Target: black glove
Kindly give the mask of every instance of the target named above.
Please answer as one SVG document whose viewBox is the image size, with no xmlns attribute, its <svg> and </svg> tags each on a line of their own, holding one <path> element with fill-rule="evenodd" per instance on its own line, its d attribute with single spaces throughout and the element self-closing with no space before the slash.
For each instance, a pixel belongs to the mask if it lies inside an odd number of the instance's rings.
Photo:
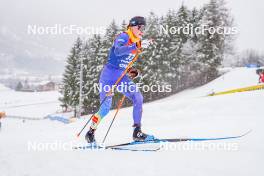
<svg viewBox="0 0 264 176">
<path fill-rule="evenodd" d="M 128 69 L 128 74 L 131 79 L 134 79 L 138 77 L 139 75 L 139 70 L 133 67 L 132 67 Z"/>
</svg>

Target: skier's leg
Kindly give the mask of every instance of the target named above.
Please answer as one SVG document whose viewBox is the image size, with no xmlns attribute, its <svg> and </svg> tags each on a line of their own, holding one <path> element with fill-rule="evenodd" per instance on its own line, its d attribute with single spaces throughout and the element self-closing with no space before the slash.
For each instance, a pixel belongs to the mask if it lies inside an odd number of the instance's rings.
<svg viewBox="0 0 264 176">
<path fill-rule="evenodd" d="M 122 80 L 120 84 L 118 85 L 122 87 L 123 84 L 123 89 L 117 90 L 120 92 L 130 99 L 133 103 L 133 117 L 134 125 L 132 126 L 141 126 L 142 111 L 143 101 L 143 97 L 141 93 L 134 82 L 126 76 L 125 76 Z"/>
<path fill-rule="evenodd" d="M 97 127 L 102 119 L 107 115 L 110 110 L 112 102 L 112 98 L 111 96 L 106 97 L 106 94 L 107 96 L 107 92 L 104 91 L 104 88 L 101 92 L 100 90 L 100 100 L 101 104 L 104 99 L 105 99 L 98 112 L 92 117 L 92 123 L 88 132 L 86 133 L 85 138 L 89 144 L 95 142 L 95 139 L 94 134 Z"/>
<path fill-rule="evenodd" d="M 105 101 L 104 101 L 99 110 L 92 118 L 92 123 L 91 128 L 95 130 L 99 124 L 102 119 L 109 113 L 112 103 L 112 96 L 111 96 L 105 97 L 108 96 L 107 95 L 107 91 L 106 93 L 103 89 L 100 93 L 100 104 L 105 99 Z M 107 97 L 105 98 L 107 99 L 104 98 Z"/>
<path fill-rule="evenodd" d="M 134 125 L 132 126 L 141 126 L 142 111 L 143 101 L 143 97 L 141 93 L 142 92 L 135 92 L 137 93 L 133 93 L 131 96 L 131 98 L 133 102 L 133 115 Z"/>
<path fill-rule="evenodd" d="M 92 122 L 91 126 L 89 130 L 86 134 L 85 138 L 89 144 L 95 141 L 94 136 L 95 131 L 97 128 L 101 120 L 107 115 L 110 110 L 112 103 L 112 97 L 110 96 L 106 97 L 108 92 L 112 89 L 111 88 L 115 83 L 115 82 L 118 78 L 118 70 L 114 69 L 111 67 L 105 66 L 101 73 L 99 82 L 100 86 L 103 89 L 100 89 L 100 103 L 102 103 L 99 110 L 98 111 L 92 118 Z M 108 91 L 107 89 L 108 87 Z"/>
<path fill-rule="evenodd" d="M 123 93 L 123 94 L 131 100 L 132 100 L 133 104 L 133 117 L 134 123 L 133 128 L 134 126 L 133 136 L 133 140 L 136 141 L 149 141 L 154 140 L 154 136 L 153 135 L 149 135 L 141 131 L 141 125 L 142 111 L 143 101 L 143 97 L 141 93 L 134 82 L 130 80 L 127 76 L 125 76 L 121 83 L 121 84 L 125 85 L 123 84 L 127 85 L 128 88 L 123 90 L 119 90 L 119 92 Z"/>
</svg>

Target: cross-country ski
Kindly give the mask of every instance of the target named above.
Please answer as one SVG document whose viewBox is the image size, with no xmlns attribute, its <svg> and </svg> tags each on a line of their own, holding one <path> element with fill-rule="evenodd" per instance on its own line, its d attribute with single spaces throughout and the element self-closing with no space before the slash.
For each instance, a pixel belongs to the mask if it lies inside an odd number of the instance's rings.
<svg viewBox="0 0 264 176">
<path fill-rule="evenodd" d="M 224 140 L 237 139 L 245 136 L 251 132 L 251 130 L 250 130 L 245 133 L 240 135 L 234 136 L 217 137 L 205 138 L 173 138 L 165 139 L 167 138 L 161 139 L 155 138 L 151 140 L 143 141 L 136 141 L 125 143 L 112 145 L 106 146 L 104 144 L 90 143 L 88 145 L 80 146 L 76 146 L 72 148 L 75 149 L 80 149 L 84 150 L 88 149 L 93 150 L 99 149 L 100 150 L 106 149 L 119 150 L 138 151 L 156 151 L 160 150 L 162 145 L 159 144 L 167 143 L 183 142 L 190 141 L 202 142 L 203 141 L 217 141 Z M 148 144 L 158 144 L 158 145 L 151 146 L 150 148 L 146 149 L 146 147 L 140 148 L 140 147 Z M 133 147 L 136 146 L 136 149 L 134 148 Z"/>
</svg>

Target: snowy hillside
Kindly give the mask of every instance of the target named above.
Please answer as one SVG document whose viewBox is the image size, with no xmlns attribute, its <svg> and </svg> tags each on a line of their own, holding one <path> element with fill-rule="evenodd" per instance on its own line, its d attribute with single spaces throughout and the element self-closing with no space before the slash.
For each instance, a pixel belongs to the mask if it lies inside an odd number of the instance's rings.
<svg viewBox="0 0 264 176">
<path fill-rule="evenodd" d="M 30 118 L 41 119 L 45 117 L 46 115 L 54 113 L 59 110 L 60 110 L 60 104 L 58 100 L 60 94 L 56 91 L 44 92 L 18 92 L 8 89 L 1 89 L 1 86 L 0 88 L 0 111 L 5 111 L 7 115 L 7 116 L 20 117 Z"/>
<path fill-rule="evenodd" d="M 210 89 L 216 92 L 217 92 L 234 89 L 250 86 L 257 85 L 259 76 L 256 73 L 256 69 L 254 68 L 236 68 L 232 70 L 232 71 L 225 74 L 218 78 L 214 81 L 202 87 L 205 89 L 210 90 Z"/>
<path fill-rule="evenodd" d="M 4 91 L 8 90 L 8 88 L 1 84 L 0 85 L 0 91 Z"/>
<path fill-rule="evenodd" d="M 147 133 L 153 133 L 157 138 L 202 137 L 216 137 L 238 135 L 252 129 L 251 133 L 242 138 L 223 141 L 191 142 L 184 142 L 176 143 L 174 148 L 157 152 L 145 152 L 115 151 L 107 150 L 103 151 L 73 150 L 69 146 L 85 143 L 84 134 L 77 140 L 76 134 L 82 127 L 87 119 L 82 119 L 70 124 L 65 124 L 48 120 L 32 121 L 25 121 L 8 118 L 2 119 L 2 129 L 0 133 L 0 173 L 4 176 L 10 175 L 15 176 L 25 175 L 29 176 L 66 175 L 90 176 L 117 175 L 147 175 L 151 176 L 156 175 L 205 176 L 231 176 L 235 175 L 244 176 L 252 175 L 257 176 L 262 176 L 264 172 L 262 168 L 262 159 L 264 144 L 261 140 L 264 138 L 264 131 L 262 126 L 264 122 L 263 115 L 263 98 L 264 90 L 246 92 L 210 97 L 204 97 L 211 91 L 220 91 L 247 86 L 257 85 L 258 79 L 254 69 L 238 68 L 225 74 L 208 84 L 198 88 L 184 91 L 171 97 L 150 103 L 144 104 L 143 121 L 143 130 Z M 131 141 L 132 129 L 132 108 L 123 108 L 119 113 L 106 141 L 107 145 Z M 96 134 L 97 141 L 101 142 L 115 111 L 111 111 L 107 117 L 102 121 Z M 36 110 L 36 106 L 25 110 L 29 114 L 31 110 L 35 113 L 48 112 L 45 108 Z M 40 151 L 35 151 L 27 144 L 37 143 Z M 39 100 L 45 97 L 56 97 L 56 93 L 48 95 L 39 96 Z M 36 99 L 26 98 L 30 101 L 36 102 Z M 68 146 L 64 151 L 62 144 Z M 46 144 L 55 144 L 48 148 Z"/>
<path fill-rule="evenodd" d="M 184 94 L 184 96 L 192 96 L 190 97 L 197 96 L 204 96 L 209 94 L 213 92 L 219 92 L 226 91 L 234 89 L 242 88 L 252 86 L 259 85 L 259 77 L 256 73 L 256 69 L 254 68 L 247 68 L 243 67 L 239 68 L 229 69 L 231 70 L 209 83 L 194 90 L 189 90 L 191 91 L 187 93 L 189 94 Z M 185 93 L 187 91 L 185 91 L 181 93 Z"/>
</svg>

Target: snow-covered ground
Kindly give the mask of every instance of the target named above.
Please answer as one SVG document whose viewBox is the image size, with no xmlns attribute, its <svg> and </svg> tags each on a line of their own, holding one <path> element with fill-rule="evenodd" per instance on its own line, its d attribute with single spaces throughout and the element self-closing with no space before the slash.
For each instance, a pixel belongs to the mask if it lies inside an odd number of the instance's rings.
<svg viewBox="0 0 264 176">
<path fill-rule="evenodd" d="M 5 91 L 10 90 L 8 88 L 1 84 L 0 85 L 0 91 Z"/>
<path fill-rule="evenodd" d="M 150 103 L 144 104 L 143 121 L 143 130 L 160 138 L 187 137 L 217 137 L 238 135 L 252 129 L 251 133 L 242 138 L 223 141 L 191 142 L 176 143 L 174 148 L 157 152 L 112 151 L 108 150 L 100 151 L 78 150 L 70 150 L 70 144 L 85 143 L 83 134 L 78 140 L 75 136 L 87 119 L 82 119 L 70 124 L 65 124 L 48 120 L 32 121 L 28 120 L 24 122 L 20 120 L 8 118 L 2 119 L 2 129 L 0 133 L 0 170 L 1 176 L 18 176 L 76 175 L 80 176 L 127 175 L 163 175 L 200 176 L 247 175 L 262 176 L 264 172 L 261 167 L 264 153 L 263 106 L 263 98 L 264 90 L 246 92 L 210 97 L 205 97 L 211 90 L 220 91 L 247 86 L 256 85 L 258 80 L 255 69 L 238 68 L 199 88 L 184 91 L 171 97 Z M 107 144 L 115 144 L 130 141 L 132 132 L 132 108 L 121 109 L 106 141 Z M 101 123 L 96 134 L 97 140 L 101 142 L 113 116 L 114 110 Z M 42 144 L 58 144 L 58 146 L 44 148 Z M 48 149 L 40 151 L 33 151 L 34 144 L 38 145 L 39 149 Z M 37 114 L 35 107 L 30 110 Z M 48 112 L 43 110 L 38 113 Z M 66 145 L 63 150 L 62 144 Z"/>
<path fill-rule="evenodd" d="M 8 116 L 19 117 L 30 118 L 41 119 L 48 115 L 49 114 L 56 113 L 56 111 L 60 110 L 60 103 L 58 99 L 60 95 L 57 91 L 43 92 L 18 92 L 13 90 L 7 89 L 1 89 L 1 86 L 0 89 L 0 111 L 5 111 L 7 115 Z"/>
</svg>

